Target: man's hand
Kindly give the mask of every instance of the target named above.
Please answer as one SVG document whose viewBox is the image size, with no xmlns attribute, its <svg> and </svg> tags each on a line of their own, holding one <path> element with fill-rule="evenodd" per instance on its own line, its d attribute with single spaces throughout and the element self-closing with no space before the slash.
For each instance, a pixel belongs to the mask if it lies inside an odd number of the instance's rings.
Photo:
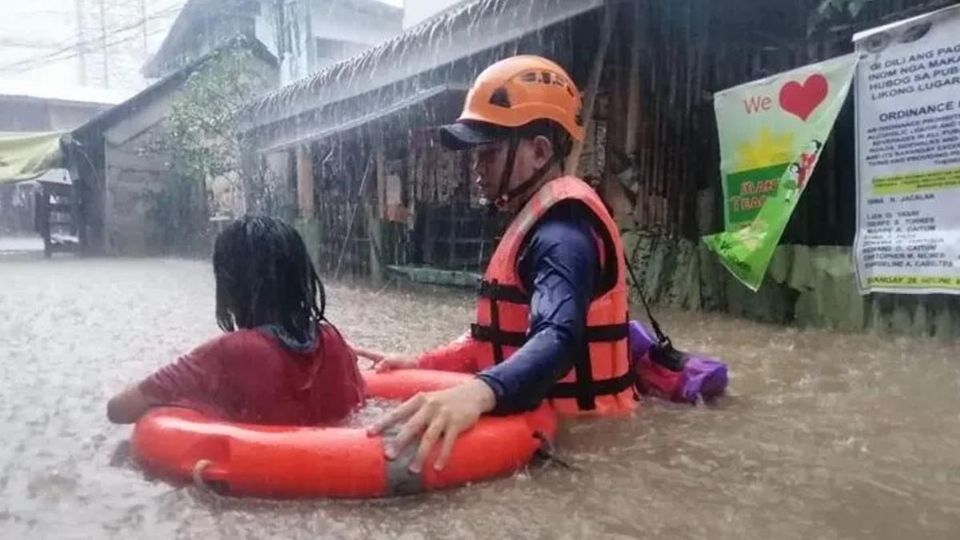
<svg viewBox="0 0 960 540">
<path fill-rule="evenodd" d="M 442 438 L 441 451 L 433 466 L 437 470 L 442 470 L 448 461 L 455 442 L 460 434 L 472 428 L 483 414 L 493 409 L 496 405 L 495 395 L 488 385 L 477 379 L 449 389 L 418 394 L 380 419 L 367 430 L 370 435 L 380 434 L 388 427 L 405 422 L 396 438 L 386 445 L 385 452 L 388 459 L 393 459 L 416 438 L 420 436 L 420 444 L 415 458 L 410 465 L 411 472 L 419 473 L 425 460 L 433 446 Z"/>
</svg>

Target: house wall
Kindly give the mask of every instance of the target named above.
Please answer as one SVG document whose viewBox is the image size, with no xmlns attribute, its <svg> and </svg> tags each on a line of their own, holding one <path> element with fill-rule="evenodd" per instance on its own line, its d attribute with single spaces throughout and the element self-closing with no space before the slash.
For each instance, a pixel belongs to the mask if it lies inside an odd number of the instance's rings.
<svg viewBox="0 0 960 540">
<path fill-rule="evenodd" d="M 89 193 L 87 197 L 103 217 L 99 232 L 105 253 L 137 256 L 166 253 L 173 249 L 189 249 L 200 246 L 208 233 L 206 229 L 194 231 L 198 239 L 172 239 L 170 229 L 163 226 L 172 218 L 169 213 L 185 217 L 187 223 L 203 223 L 214 214 L 224 218 L 235 216 L 247 208 L 243 192 L 247 187 L 256 187 L 260 179 L 244 177 L 238 170 L 216 178 L 196 179 L 196 193 L 191 193 L 190 208 L 183 208 L 179 201 L 158 203 L 158 194 L 170 194 L 165 188 L 171 181 L 184 181 L 174 177 L 171 171 L 171 159 L 164 150 L 167 127 L 165 123 L 176 100 L 182 93 L 182 81 L 143 99 L 121 105 L 123 113 L 97 134 L 104 151 L 102 165 L 83 172 L 86 180 L 103 194 Z M 258 71 L 264 81 L 276 80 L 276 70 L 272 65 L 255 58 L 250 69 Z M 211 192 L 215 198 L 208 207 L 207 191 Z"/>
<path fill-rule="evenodd" d="M 176 44 L 175 51 L 159 63 L 159 73 L 161 77 L 171 74 L 185 67 L 195 60 L 212 51 L 225 42 L 239 34 L 247 36 L 255 36 L 255 13 L 238 8 L 236 9 L 225 9 L 199 16 L 190 23 L 189 27 L 181 41 Z"/>
<path fill-rule="evenodd" d="M 158 151 L 158 144 L 164 135 L 163 120 L 169 112 L 176 93 L 172 90 L 140 106 L 131 109 L 130 113 L 104 131 L 104 163 L 105 195 L 104 200 L 105 250 L 108 254 L 138 256 L 153 254 L 159 251 L 156 241 L 158 232 L 149 218 L 151 210 L 151 201 L 169 179 L 170 169 L 168 156 Z"/>
<path fill-rule="evenodd" d="M 262 2 L 260 14 L 257 18 L 257 37 L 266 44 L 275 42 L 277 55 L 281 63 L 281 86 L 320 70 L 394 36 L 401 31 L 402 13 L 396 10 L 370 2 L 353 3 L 342 0 L 286 0 L 280 4 Z"/>
<path fill-rule="evenodd" d="M 386 4 L 365 1 L 353 2 L 346 0 L 312 0 L 310 11 L 312 33 L 313 37 L 346 42 L 374 45 L 393 37 L 402 31 L 402 13 L 398 10 L 389 8 Z"/>
<path fill-rule="evenodd" d="M 118 145 L 107 142 L 105 148 L 106 169 L 105 173 L 106 183 L 105 219 L 106 225 L 107 253 L 115 255 L 143 256 L 162 252 L 157 243 L 159 232 L 154 222 L 148 218 L 152 209 L 152 198 L 158 194 L 169 179 L 169 167 L 164 155 L 153 152 L 142 154 L 140 149 L 154 133 L 146 133 L 141 136 Z"/>
<path fill-rule="evenodd" d="M 273 214 L 291 221 L 296 215 L 296 162 L 293 149 L 268 154 L 261 165 L 263 172 L 263 194 L 255 207 L 255 211 Z"/>
</svg>

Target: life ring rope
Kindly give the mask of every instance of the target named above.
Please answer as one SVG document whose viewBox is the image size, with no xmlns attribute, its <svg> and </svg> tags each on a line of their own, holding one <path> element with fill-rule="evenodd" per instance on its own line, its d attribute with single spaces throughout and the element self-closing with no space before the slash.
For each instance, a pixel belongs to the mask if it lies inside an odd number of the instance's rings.
<svg viewBox="0 0 960 540">
<path fill-rule="evenodd" d="M 209 487 L 203 478 L 203 472 L 214 463 L 208 459 L 200 459 L 193 465 L 191 476 L 193 483 L 196 487 L 203 489 L 209 489 Z"/>
</svg>

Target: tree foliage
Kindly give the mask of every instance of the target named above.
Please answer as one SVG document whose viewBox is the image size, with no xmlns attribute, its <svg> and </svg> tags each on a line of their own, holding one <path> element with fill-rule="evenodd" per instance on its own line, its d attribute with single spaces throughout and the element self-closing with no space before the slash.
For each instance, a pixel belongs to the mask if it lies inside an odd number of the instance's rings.
<svg viewBox="0 0 960 540">
<path fill-rule="evenodd" d="M 241 207 L 243 191 L 241 169 L 244 148 L 237 113 L 244 104 L 267 88 L 268 80 L 253 55 L 246 47 L 230 46 L 213 53 L 195 67 L 185 82 L 182 90 L 173 100 L 157 150 L 169 156 L 170 173 L 168 180 L 160 191 L 154 194 L 150 212 L 159 232 L 158 243 L 166 249 L 178 252 L 192 252 L 205 247 L 209 219 L 212 213 L 230 213 L 237 208 L 223 208 L 223 201 L 214 199 L 213 187 L 219 186 L 219 191 L 235 194 Z"/>
</svg>

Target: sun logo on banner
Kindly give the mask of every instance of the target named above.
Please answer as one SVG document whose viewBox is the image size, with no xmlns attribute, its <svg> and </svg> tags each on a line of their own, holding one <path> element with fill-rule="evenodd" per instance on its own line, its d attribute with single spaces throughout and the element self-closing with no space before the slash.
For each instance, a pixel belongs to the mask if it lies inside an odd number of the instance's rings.
<svg viewBox="0 0 960 540">
<path fill-rule="evenodd" d="M 735 171 L 747 171 L 789 162 L 793 159 L 794 139 L 793 133 L 787 132 L 779 134 L 772 132 L 768 127 L 764 127 L 759 130 L 755 139 L 745 141 L 738 146 L 736 154 L 736 162 Z"/>
</svg>

